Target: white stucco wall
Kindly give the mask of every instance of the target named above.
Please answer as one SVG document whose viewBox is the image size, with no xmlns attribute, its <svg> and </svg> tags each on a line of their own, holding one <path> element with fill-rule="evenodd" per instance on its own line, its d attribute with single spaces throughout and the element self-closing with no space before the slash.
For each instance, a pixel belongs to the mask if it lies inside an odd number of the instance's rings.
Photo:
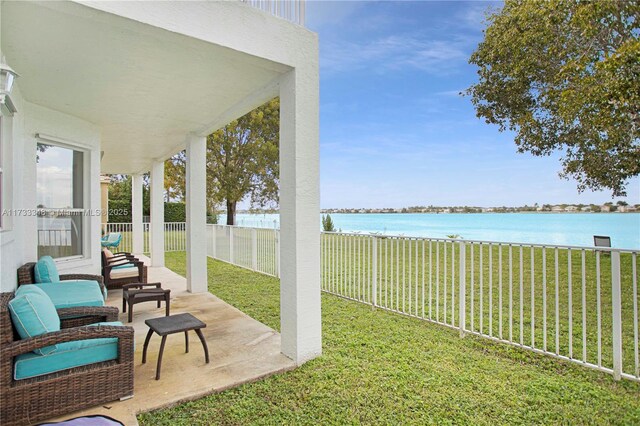
<svg viewBox="0 0 640 426">
<path fill-rule="evenodd" d="M 3 116 L 3 132 L 2 139 L 3 159 L 4 201 L 3 210 L 13 209 L 23 205 L 24 157 L 24 151 L 18 141 L 24 140 L 24 116 L 17 114 L 12 117 Z M 3 219 L 3 229 L 0 233 L 0 291 L 4 292 L 13 290 L 16 286 L 16 269 L 22 264 L 24 249 L 24 238 L 25 222 L 6 215 Z M 19 112 L 24 106 L 18 88 L 16 88 L 12 99 Z"/>
<path fill-rule="evenodd" d="M 44 141 L 85 151 L 85 161 L 84 180 L 85 184 L 84 207 L 95 211 L 101 208 L 99 175 L 100 169 L 100 134 L 98 129 L 90 123 L 25 101 L 20 94 L 19 81 L 12 95 L 12 99 L 18 111 L 15 115 L 7 120 L 10 124 L 10 137 L 3 140 L 5 167 L 6 209 L 22 209 L 33 212 L 36 208 L 36 146 L 38 142 L 36 134 L 43 134 L 55 138 L 56 142 Z M 8 228 L 0 233 L 0 291 L 13 291 L 16 287 L 16 269 L 24 263 L 37 260 L 37 217 L 20 215 L 7 218 Z M 85 216 L 83 239 L 85 247 L 85 259 L 59 260 L 58 265 L 61 274 L 73 271 L 91 273 L 100 273 L 100 216 Z"/>
</svg>

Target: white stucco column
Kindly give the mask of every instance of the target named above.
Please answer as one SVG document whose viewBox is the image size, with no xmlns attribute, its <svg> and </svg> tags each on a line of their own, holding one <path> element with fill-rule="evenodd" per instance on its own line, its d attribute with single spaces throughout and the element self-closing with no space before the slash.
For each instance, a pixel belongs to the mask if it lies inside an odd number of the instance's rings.
<svg viewBox="0 0 640 426">
<path fill-rule="evenodd" d="M 322 349 L 321 328 L 319 182 L 319 93 L 317 57 L 311 55 L 308 63 L 284 75 L 280 84 L 280 213 L 281 235 L 280 249 L 281 269 L 281 337 L 282 353 L 300 364 L 321 354 Z"/>
<path fill-rule="evenodd" d="M 143 218 L 143 176 L 140 174 L 134 174 L 132 177 L 132 252 L 136 254 L 142 254 L 144 251 L 144 241 Z"/>
<path fill-rule="evenodd" d="M 152 166 L 150 184 L 150 206 L 151 210 L 150 229 L 150 240 L 151 262 L 151 266 L 164 266 L 165 261 L 164 238 L 164 161 L 155 161 Z"/>
<path fill-rule="evenodd" d="M 208 291 L 207 274 L 207 241 L 206 218 L 206 137 L 191 135 L 187 138 L 186 155 L 186 188 L 187 264 L 187 291 L 194 293 Z"/>
</svg>

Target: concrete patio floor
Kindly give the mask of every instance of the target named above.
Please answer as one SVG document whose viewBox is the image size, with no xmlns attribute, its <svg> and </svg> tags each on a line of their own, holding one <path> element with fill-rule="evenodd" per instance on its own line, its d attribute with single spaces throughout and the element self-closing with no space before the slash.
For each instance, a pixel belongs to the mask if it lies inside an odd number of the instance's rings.
<svg viewBox="0 0 640 426">
<path fill-rule="evenodd" d="M 135 348 L 134 397 L 124 401 L 117 401 L 64 416 L 56 421 L 89 414 L 104 414 L 119 420 L 126 425 L 137 425 L 136 414 L 194 399 L 259 379 L 272 374 L 295 368 L 294 362 L 280 353 L 280 334 L 209 293 L 191 294 L 186 291 L 186 279 L 166 268 L 148 267 L 148 282 L 161 282 L 164 288 L 171 288 L 171 314 L 189 312 L 208 325 L 202 330 L 208 345 L 211 363 L 205 364 L 203 348 L 195 332 L 189 332 L 189 353 L 185 353 L 184 334 L 180 333 L 168 336 L 162 361 L 161 380 L 155 381 L 156 366 L 161 337 L 154 334 L 149 345 L 146 364 L 141 364 L 143 344 L 148 328 L 143 321 L 147 319 L 163 316 L 165 312 L 164 302 L 159 309 L 154 301 L 135 305 L 133 323 L 127 324 L 127 314 L 122 313 L 122 290 L 109 290 L 108 304 L 120 308 L 120 321 L 135 328 Z"/>
</svg>

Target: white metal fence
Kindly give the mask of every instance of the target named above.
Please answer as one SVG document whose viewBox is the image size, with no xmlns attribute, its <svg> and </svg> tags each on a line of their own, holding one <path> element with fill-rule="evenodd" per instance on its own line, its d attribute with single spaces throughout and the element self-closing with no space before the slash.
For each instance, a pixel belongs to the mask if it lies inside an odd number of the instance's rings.
<svg viewBox="0 0 640 426">
<path fill-rule="evenodd" d="M 637 251 L 610 249 L 597 251 L 593 248 L 473 241 L 333 233 L 322 233 L 322 287 L 324 291 L 384 309 L 459 329 L 461 334 L 470 333 L 567 360 L 629 379 L 640 380 L 638 329 L 638 282 Z"/>
<path fill-rule="evenodd" d="M 174 251 L 186 251 L 186 224 L 183 222 L 165 222 L 165 251 L 169 252 Z M 133 228 L 132 223 L 107 223 L 102 225 L 103 234 L 112 233 L 120 233 L 122 237 L 120 244 L 117 248 L 118 251 L 132 252 L 133 244 Z M 143 223 L 143 251 L 147 254 L 150 250 L 150 244 L 149 223 Z"/>
<path fill-rule="evenodd" d="M 462 335 L 469 333 L 563 359 L 613 374 L 616 379 L 620 377 L 640 381 L 637 251 L 578 247 L 368 235 L 339 233 L 323 233 L 321 256 L 322 290 L 339 296 L 458 329 Z M 209 256 L 278 277 L 279 232 L 275 230 L 209 225 Z"/>
<path fill-rule="evenodd" d="M 546 245 L 340 233 L 322 233 L 321 268 L 322 291 L 380 308 L 458 329 L 461 335 L 469 333 L 566 360 L 612 374 L 616 379 L 623 378 L 640 381 L 638 290 L 638 250 L 632 250 Z M 276 277 L 280 276 L 279 229 L 235 227 L 224 225 L 207 225 L 207 256 Z M 185 250 L 185 224 L 166 224 L 165 246 L 167 251 Z M 131 224 L 112 224 L 126 226 L 114 232 L 129 232 Z"/>
<path fill-rule="evenodd" d="M 214 258 L 262 273 L 276 277 L 280 277 L 279 252 L 279 230 L 275 229 L 255 228 L 247 228 L 224 225 L 208 225 L 208 234 L 207 255 Z"/>
<path fill-rule="evenodd" d="M 305 22 L 306 0 L 241 0 L 244 2 L 256 8 L 294 23 L 304 26 Z"/>
</svg>

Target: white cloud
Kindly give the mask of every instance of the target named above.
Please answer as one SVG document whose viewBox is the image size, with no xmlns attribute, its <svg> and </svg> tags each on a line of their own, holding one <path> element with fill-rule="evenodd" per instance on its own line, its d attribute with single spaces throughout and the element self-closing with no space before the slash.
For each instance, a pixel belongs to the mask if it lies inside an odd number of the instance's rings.
<svg viewBox="0 0 640 426">
<path fill-rule="evenodd" d="M 482 2 L 468 3 L 466 8 L 460 10 L 460 12 L 455 15 L 456 21 L 463 25 L 467 28 L 479 30 L 484 29 L 487 24 L 486 17 L 488 13 L 492 14 L 499 11 L 503 6 L 503 2 L 495 1 L 488 2 Z"/>
<path fill-rule="evenodd" d="M 419 35 L 393 35 L 359 43 L 340 41 L 328 42 L 321 47 L 321 66 L 324 71 L 331 72 L 341 72 L 366 69 L 370 69 L 377 72 L 397 71 L 403 69 L 413 69 L 435 74 L 452 72 L 461 62 L 466 61 L 469 55 L 470 43 L 468 39 L 461 37 L 457 37 L 450 40 L 435 40 Z"/>
</svg>

